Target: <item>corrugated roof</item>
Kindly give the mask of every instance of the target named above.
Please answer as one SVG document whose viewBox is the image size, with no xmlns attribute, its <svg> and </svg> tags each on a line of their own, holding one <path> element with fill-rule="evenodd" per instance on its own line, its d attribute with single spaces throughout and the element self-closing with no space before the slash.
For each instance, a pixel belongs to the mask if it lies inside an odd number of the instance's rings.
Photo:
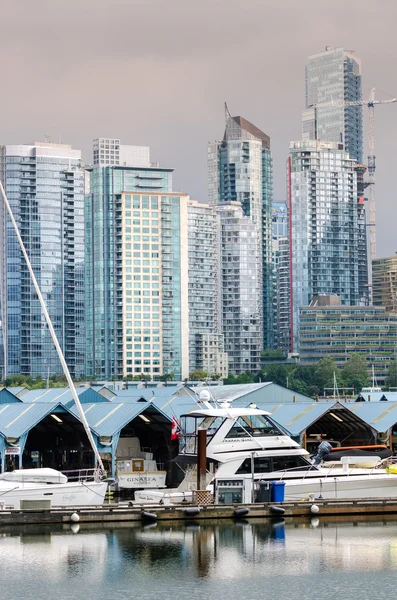
<svg viewBox="0 0 397 600">
<path fill-rule="evenodd" d="M 311 425 L 326 413 L 335 404 L 334 402 L 326 403 L 309 403 L 273 404 L 275 405 L 268 404 L 260 408 L 271 413 L 272 418 L 277 422 L 293 436 L 298 436 L 303 432 Z"/>
<path fill-rule="evenodd" d="M 27 404 L 14 404 L 4 405 L 0 407 L 0 433 L 5 437 L 13 437 L 18 438 L 30 430 L 49 414 L 52 413 L 57 406 L 61 406 L 60 404 L 52 405 L 54 404 L 34 403 Z"/>
<path fill-rule="evenodd" d="M 347 403 L 342 404 L 344 407 L 359 417 L 374 429 L 379 432 L 387 432 L 388 429 L 397 423 L 397 403 L 377 402 L 372 403 L 372 395 L 371 398 L 371 402 Z"/>
<path fill-rule="evenodd" d="M 63 388 L 55 388 L 31 390 L 24 394 L 21 399 L 25 403 L 34 403 L 38 402 L 43 403 L 59 402 L 66 406 L 74 403 L 72 393 L 68 387 Z M 105 398 L 89 387 L 82 387 L 84 386 L 76 388 L 77 395 L 82 403 L 86 403 L 101 402 L 108 403 L 109 399 Z"/>
<path fill-rule="evenodd" d="M 113 398 L 112 402 L 118 402 L 120 398 L 120 400 L 124 402 L 135 402 L 140 399 L 144 399 L 149 402 L 151 401 L 155 401 L 155 399 L 170 399 L 182 386 L 178 388 L 161 387 L 151 388 L 139 388 L 141 389 L 132 388 L 124 390 L 118 390 L 115 397 Z"/>
<path fill-rule="evenodd" d="M 227 399 L 227 400 L 232 401 L 243 396 L 245 396 L 262 389 L 267 386 L 271 385 L 271 382 L 263 382 L 265 383 L 244 384 L 212 386 L 208 387 L 202 386 L 192 388 L 192 391 L 199 395 L 200 391 L 204 390 L 208 390 L 212 398 L 219 401 Z"/>
<path fill-rule="evenodd" d="M 112 436 L 117 433 L 131 421 L 146 410 L 153 408 L 164 417 L 166 421 L 172 421 L 166 414 L 159 410 L 157 406 L 152 403 L 125 403 L 121 402 L 117 403 L 97 403 L 84 405 L 83 409 L 91 429 L 101 436 Z M 74 405 L 71 409 L 72 414 L 78 415 L 77 409 Z"/>
<path fill-rule="evenodd" d="M 397 401 L 397 392 L 395 391 L 383 391 L 379 392 L 361 392 L 360 395 L 365 398 L 367 402 L 369 397 L 371 402 L 376 402 L 381 400 L 381 398 L 387 397 L 385 398 L 389 401 Z"/>
<path fill-rule="evenodd" d="M 17 397 L 17 396 L 10 392 L 8 388 L 4 388 L 0 390 L 0 404 L 18 403 L 22 403 L 22 399 Z"/>
<path fill-rule="evenodd" d="M 240 399 L 245 404 L 240 404 L 245 407 L 247 402 L 253 402 L 257 404 L 263 402 L 268 402 L 272 403 L 277 402 L 289 403 L 296 402 L 304 402 L 315 401 L 311 398 L 301 394 L 272 382 L 264 382 L 253 384 L 244 384 L 204 387 L 206 386 L 192 388 L 198 394 L 204 389 L 208 390 L 211 396 L 216 400 L 221 401 L 226 399 L 234 402 Z"/>
<path fill-rule="evenodd" d="M 18 386 L 13 386 L 15 387 L 7 387 L 6 389 L 14 395 L 16 396 L 20 396 L 27 391 L 28 391 L 26 387 L 22 386 L 16 387 Z"/>
</svg>

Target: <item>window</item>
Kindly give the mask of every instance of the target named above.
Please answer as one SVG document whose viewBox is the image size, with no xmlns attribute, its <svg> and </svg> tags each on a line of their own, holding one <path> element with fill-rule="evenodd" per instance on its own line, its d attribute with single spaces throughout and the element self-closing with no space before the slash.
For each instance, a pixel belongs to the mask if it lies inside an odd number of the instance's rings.
<svg viewBox="0 0 397 600">
<path fill-rule="evenodd" d="M 271 435 L 283 435 L 282 431 L 264 415 L 254 415 L 248 416 L 239 417 L 227 434 L 225 438 L 231 438 L 235 437 L 237 438 L 254 436 L 257 437 Z"/>
<path fill-rule="evenodd" d="M 271 458 L 269 457 L 258 457 L 254 459 L 254 473 L 268 473 L 272 471 Z M 251 473 L 252 471 L 251 458 L 245 459 L 236 472 L 236 474 L 244 474 Z"/>
</svg>

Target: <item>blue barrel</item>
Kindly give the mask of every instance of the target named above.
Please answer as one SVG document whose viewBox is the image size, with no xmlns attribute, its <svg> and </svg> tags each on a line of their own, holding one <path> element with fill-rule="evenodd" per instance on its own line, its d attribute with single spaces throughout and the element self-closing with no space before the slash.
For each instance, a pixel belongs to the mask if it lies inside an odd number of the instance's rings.
<svg viewBox="0 0 397 600">
<path fill-rule="evenodd" d="M 281 503 L 284 502 L 285 490 L 285 482 L 283 481 L 272 481 L 270 485 L 271 485 L 271 502 Z"/>
</svg>

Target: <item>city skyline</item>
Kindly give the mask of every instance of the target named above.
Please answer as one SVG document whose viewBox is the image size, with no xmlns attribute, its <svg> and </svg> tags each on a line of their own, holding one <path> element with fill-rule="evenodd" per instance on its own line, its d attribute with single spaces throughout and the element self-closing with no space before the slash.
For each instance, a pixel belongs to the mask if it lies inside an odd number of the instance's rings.
<svg viewBox="0 0 397 600">
<path fill-rule="evenodd" d="M 35 12 L 29 3 L 9 4 L 3 8 L 5 34 L 0 43 L 4 54 L 13 58 L 5 64 L 3 80 L 8 92 L 3 100 L 3 110 L 9 115 L 2 127 L 2 144 L 26 143 L 49 135 L 54 143 L 60 140 L 82 149 L 84 162 L 91 162 L 90 141 L 100 135 L 117 136 L 132 144 L 150 146 L 156 160 L 175 168 L 175 189 L 201 201 L 206 202 L 206 143 L 220 137 L 223 102 L 227 101 L 233 114 L 242 114 L 272 137 L 276 199 L 285 200 L 285 164 L 289 141 L 300 138 L 300 116 L 305 107 L 304 72 L 306 56 L 323 51 L 326 45 L 356 50 L 363 67 L 363 97 L 367 99 L 371 87 L 376 86 L 379 98 L 397 94 L 397 77 L 392 66 L 394 39 L 391 28 L 397 14 L 396 3 L 385 0 L 379 12 L 375 1 L 362 1 L 358 12 L 354 3 L 334 2 L 331 8 L 308 0 L 304 11 L 292 1 L 275 8 L 270 2 L 250 2 L 242 11 L 236 2 L 218 2 L 215 7 L 205 2 L 187 7 L 176 0 L 166 6 L 154 1 L 139 5 L 135 3 L 118 5 L 105 1 L 95 11 L 93 2 L 85 0 L 77 21 L 52 3 L 43 1 L 44 10 Z M 376 113 L 378 256 L 389 256 L 395 251 L 393 225 L 397 212 L 390 193 L 394 150 L 392 141 L 397 131 L 397 107 L 381 107 Z M 128 71 L 135 74 L 122 95 L 114 96 L 114 86 Z M 128 36 L 125 29 L 138 20 L 140 24 L 140 35 Z M 374 33 L 382 28 L 382 40 L 389 39 L 388 45 L 375 44 Z M 27 111 L 25 86 L 28 79 L 30 96 L 35 100 Z M 364 163 L 366 159 L 366 132 L 367 114 L 364 108 Z M 74 31 L 74 43 L 70 44 L 66 31 Z M 106 81 L 99 94 L 96 89 L 99 81 Z M 250 32 L 242 38 L 236 34 L 242 29 Z M 150 26 L 151 37 L 142 34 Z M 155 85 L 160 93 L 150 93 Z M 20 79 L 21 68 L 27 77 Z M 134 91 L 139 80 L 139 92 Z"/>
</svg>

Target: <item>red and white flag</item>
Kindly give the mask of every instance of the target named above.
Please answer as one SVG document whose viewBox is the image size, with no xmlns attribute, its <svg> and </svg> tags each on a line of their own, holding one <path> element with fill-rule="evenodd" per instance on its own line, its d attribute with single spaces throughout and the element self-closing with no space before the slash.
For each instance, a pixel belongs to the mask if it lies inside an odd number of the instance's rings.
<svg viewBox="0 0 397 600">
<path fill-rule="evenodd" d="M 178 422 L 175 417 L 173 417 L 172 422 L 171 436 L 171 440 L 179 439 L 181 430 L 180 426 Z"/>
</svg>

